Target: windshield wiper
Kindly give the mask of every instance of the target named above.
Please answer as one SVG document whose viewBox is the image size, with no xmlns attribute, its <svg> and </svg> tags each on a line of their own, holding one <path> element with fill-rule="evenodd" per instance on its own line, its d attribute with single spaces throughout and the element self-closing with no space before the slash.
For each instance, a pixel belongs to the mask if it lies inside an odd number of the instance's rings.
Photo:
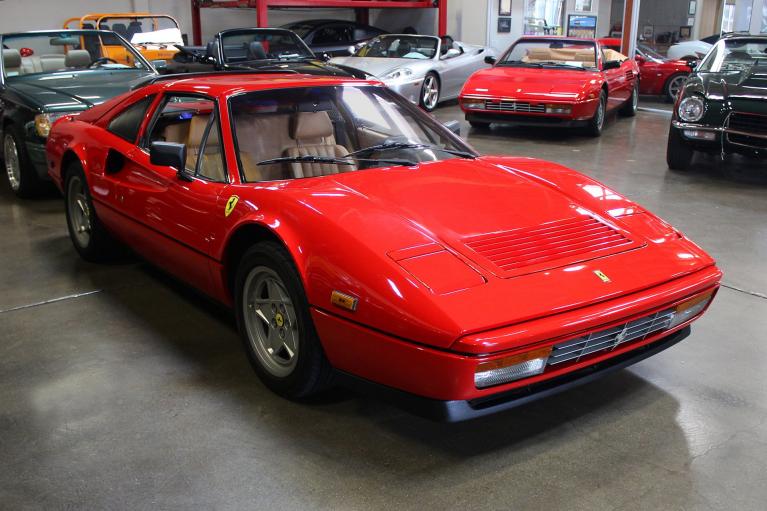
<svg viewBox="0 0 767 511">
<path fill-rule="evenodd" d="M 416 163 L 405 159 L 374 159 L 358 158 L 351 155 L 347 155 L 341 158 L 304 155 L 305 156 L 287 157 L 282 157 L 264 160 L 257 163 L 258 166 L 282 163 L 313 163 L 326 164 L 349 165 L 353 164 L 352 160 L 357 161 L 381 163 L 387 163 L 405 166 L 416 166 Z"/>
<path fill-rule="evenodd" d="M 392 142 L 387 143 L 383 143 L 367 147 L 349 153 L 344 157 L 352 157 L 359 154 L 364 154 L 372 152 L 381 151 L 401 149 L 430 149 L 446 153 L 465 158 L 474 159 L 478 156 L 468 152 L 443 148 L 438 146 L 420 143 Z"/>
</svg>

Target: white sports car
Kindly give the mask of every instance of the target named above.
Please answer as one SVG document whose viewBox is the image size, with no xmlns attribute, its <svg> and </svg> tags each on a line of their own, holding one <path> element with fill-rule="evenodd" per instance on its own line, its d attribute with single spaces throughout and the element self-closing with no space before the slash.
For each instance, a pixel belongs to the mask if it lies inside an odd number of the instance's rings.
<svg viewBox="0 0 767 511">
<path fill-rule="evenodd" d="M 398 34 L 389 34 L 376 37 L 360 47 L 350 56 L 332 58 L 331 62 L 361 70 L 382 80 L 387 86 L 428 111 L 432 111 L 440 101 L 457 98 L 463 85 L 470 75 L 479 69 L 487 66 L 486 57 L 495 57 L 496 52 L 492 48 L 455 41 L 449 36 L 442 37 Z"/>
</svg>

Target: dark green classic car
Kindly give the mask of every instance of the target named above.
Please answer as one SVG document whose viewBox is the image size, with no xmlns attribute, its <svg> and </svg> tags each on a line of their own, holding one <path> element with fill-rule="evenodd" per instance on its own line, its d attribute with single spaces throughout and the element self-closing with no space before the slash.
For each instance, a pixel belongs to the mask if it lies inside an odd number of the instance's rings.
<svg viewBox="0 0 767 511">
<path fill-rule="evenodd" d="M 94 30 L 59 30 L 17 33 L 0 35 L 2 54 L 0 61 L 0 129 L 2 155 L 10 187 L 20 197 L 34 196 L 48 179 L 45 155 L 46 138 L 53 122 L 64 115 L 79 113 L 129 90 L 134 82 L 147 76 L 156 74 L 156 70 L 128 43 L 113 32 Z M 129 65 L 119 63 L 104 52 L 115 45 L 124 45 Z"/>
<path fill-rule="evenodd" d="M 767 154 L 767 36 L 736 35 L 723 37 L 709 52 L 685 84 L 676 101 L 667 145 L 667 162 L 670 169 L 684 170 L 689 167 L 695 151 L 702 151 L 719 154 L 738 153 L 757 158 L 764 158 Z"/>
</svg>

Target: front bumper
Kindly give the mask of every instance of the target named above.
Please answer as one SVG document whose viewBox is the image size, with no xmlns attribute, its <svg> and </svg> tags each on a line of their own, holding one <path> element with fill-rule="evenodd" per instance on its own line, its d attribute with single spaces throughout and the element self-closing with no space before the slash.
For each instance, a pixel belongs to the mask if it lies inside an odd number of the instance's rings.
<svg viewBox="0 0 767 511">
<path fill-rule="evenodd" d="M 519 101 L 511 99 L 466 97 L 460 99 L 481 100 L 488 104 L 495 106 L 494 110 L 487 106 L 483 109 L 466 108 L 461 100 L 461 107 L 465 113 L 467 121 L 474 122 L 507 124 L 523 126 L 547 126 L 567 128 L 585 126 L 593 118 L 599 100 L 588 100 L 580 102 L 528 101 Z M 570 114 L 554 114 L 536 110 L 545 108 L 545 105 L 552 105 L 570 107 Z M 513 106 L 514 110 L 494 105 L 506 105 Z"/>
<path fill-rule="evenodd" d="M 420 104 L 420 99 L 421 91 L 424 79 L 423 76 L 412 80 L 392 82 L 393 83 L 384 82 L 387 87 L 401 95 L 414 104 Z"/>
<path fill-rule="evenodd" d="M 721 126 L 683 122 L 675 119 L 672 123 L 672 128 L 680 131 L 682 138 L 697 150 L 709 152 L 736 153 L 763 158 L 767 157 L 767 135 L 763 134 L 746 132 L 728 127 L 725 120 L 725 125 Z M 703 139 L 705 135 L 691 136 L 692 132 L 703 134 L 713 134 L 713 139 Z"/>
</svg>

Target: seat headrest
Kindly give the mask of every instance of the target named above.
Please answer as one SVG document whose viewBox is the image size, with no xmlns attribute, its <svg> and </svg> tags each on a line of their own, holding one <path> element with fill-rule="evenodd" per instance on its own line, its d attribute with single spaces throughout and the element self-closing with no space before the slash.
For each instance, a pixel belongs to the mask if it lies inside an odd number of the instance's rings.
<svg viewBox="0 0 767 511">
<path fill-rule="evenodd" d="M 4 68 L 9 69 L 17 68 L 21 67 L 22 59 L 19 50 L 15 49 L 2 49 L 2 53 Z"/>
<path fill-rule="evenodd" d="M 218 59 L 218 43 L 215 41 L 211 41 L 207 43 L 206 48 L 206 56 Z"/>
<path fill-rule="evenodd" d="M 190 120 L 189 130 L 186 143 L 188 148 L 191 147 L 199 147 L 203 138 L 210 119 L 208 115 L 196 115 Z M 218 141 L 218 132 L 214 129 L 209 136 L 209 143 L 214 143 Z"/>
<path fill-rule="evenodd" d="M 80 68 L 89 66 L 92 63 L 90 53 L 86 50 L 69 50 L 65 58 L 65 67 L 69 67 Z"/>
<path fill-rule="evenodd" d="M 120 35 L 124 37 L 127 35 L 127 26 L 123 23 L 114 23 L 112 27 L 112 30 Z"/>
<path fill-rule="evenodd" d="M 313 139 L 329 137 L 334 134 L 333 124 L 327 112 L 322 111 L 316 112 L 300 112 L 294 115 L 291 125 L 291 138 L 295 140 Z"/>
<path fill-rule="evenodd" d="M 247 50 L 249 60 L 257 60 L 266 59 L 267 57 L 266 51 L 264 50 L 263 46 L 260 42 L 254 41 L 249 44 Z"/>
</svg>

